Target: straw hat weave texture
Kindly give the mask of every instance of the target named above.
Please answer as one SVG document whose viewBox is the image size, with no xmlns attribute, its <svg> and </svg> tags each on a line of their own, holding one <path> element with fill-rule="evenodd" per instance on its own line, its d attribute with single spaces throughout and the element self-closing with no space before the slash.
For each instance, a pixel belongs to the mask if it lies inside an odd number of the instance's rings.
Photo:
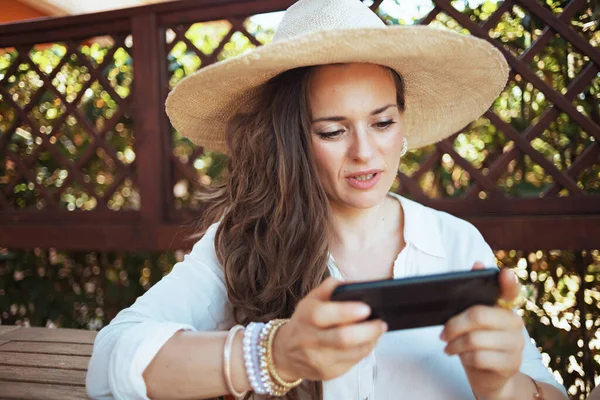
<svg viewBox="0 0 600 400">
<path fill-rule="evenodd" d="M 245 112 L 255 107 L 256 93 L 265 82 L 284 71 L 299 67 L 339 63 L 373 63 L 395 69 L 405 79 L 406 99 L 406 110 L 403 117 L 406 135 L 411 149 L 434 143 L 460 130 L 485 112 L 504 87 L 508 76 L 508 66 L 501 53 L 485 40 L 444 30 L 421 26 L 387 26 L 360 0 L 300 0 L 287 10 L 272 42 L 242 55 L 205 67 L 180 81 L 169 95 L 166 104 L 167 113 L 174 127 L 182 134 L 207 149 L 227 153 L 224 137 L 226 123 L 238 112 Z"/>
</svg>

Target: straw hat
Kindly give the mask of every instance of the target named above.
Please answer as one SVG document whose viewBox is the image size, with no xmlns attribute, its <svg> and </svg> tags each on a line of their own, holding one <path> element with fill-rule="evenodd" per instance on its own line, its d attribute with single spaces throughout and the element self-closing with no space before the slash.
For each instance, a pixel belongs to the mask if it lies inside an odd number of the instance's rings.
<svg viewBox="0 0 600 400">
<path fill-rule="evenodd" d="M 373 63 L 393 68 L 405 79 L 406 105 L 403 121 L 410 148 L 416 148 L 436 142 L 458 131 L 485 112 L 504 87 L 508 76 L 508 66 L 501 53 L 486 41 L 470 36 L 423 26 L 386 26 L 377 15 L 359 0 L 300 0 L 287 10 L 272 42 L 247 53 L 203 68 L 179 82 L 169 95 L 166 102 L 166 111 L 174 127 L 195 143 L 207 149 L 227 153 L 224 134 L 227 121 L 237 113 L 247 111 L 252 107 L 257 89 L 271 78 L 283 72 L 297 67 L 339 63 Z"/>
</svg>

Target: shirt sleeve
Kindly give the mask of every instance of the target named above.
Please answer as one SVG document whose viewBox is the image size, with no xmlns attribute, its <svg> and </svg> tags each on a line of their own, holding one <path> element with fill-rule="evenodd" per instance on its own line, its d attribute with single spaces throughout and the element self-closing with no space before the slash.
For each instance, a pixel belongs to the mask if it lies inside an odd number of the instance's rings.
<svg viewBox="0 0 600 400">
<path fill-rule="evenodd" d="M 555 387 L 563 393 L 566 399 L 568 397 L 565 389 L 554 377 L 543 363 L 541 358 L 541 354 L 525 328 L 523 328 L 523 333 L 525 341 L 525 346 L 522 353 L 522 360 L 520 372 L 529 376 L 537 381 L 549 384 Z M 477 261 L 481 262 L 487 267 L 497 266 L 495 256 L 491 248 L 477 229 L 469 223 L 470 227 L 471 245 L 468 247 L 472 250 L 466 252 L 471 254 L 470 259 L 467 264 L 471 266 Z"/>
<path fill-rule="evenodd" d="M 142 374 L 160 349 L 174 333 L 181 330 L 198 331 L 217 330 L 231 312 L 226 293 L 223 273 L 218 263 L 214 250 L 214 237 L 217 225 L 213 225 L 182 262 L 176 264 L 170 273 L 137 299 L 132 306 L 121 311 L 96 337 L 86 379 L 86 386 L 89 396 L 93 399 L 147 399 L 146 386 Z"/>
</svg>

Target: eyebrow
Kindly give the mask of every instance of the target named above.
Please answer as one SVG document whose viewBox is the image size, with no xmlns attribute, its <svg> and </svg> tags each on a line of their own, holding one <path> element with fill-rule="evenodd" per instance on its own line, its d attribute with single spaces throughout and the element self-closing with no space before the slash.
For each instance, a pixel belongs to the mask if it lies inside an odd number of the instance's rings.
<svg viewBox="0 0 600 400">
<path fill-rule="evenodd" d="M 318 122 L 327 121 L 338 122 L 343 121 L 347 119 L 346 117 L 338 116 L 335 116 L 331 117 L 325 117 L 313 120 L 312 122 L 313 124 Z M 398 107 L 398 105 L 396 104 L 388 104 L 371 112 L 370 115 L 373 116 L 381 113 L 387 110 L 388 108 L 393 107 Z"/>
</svg>

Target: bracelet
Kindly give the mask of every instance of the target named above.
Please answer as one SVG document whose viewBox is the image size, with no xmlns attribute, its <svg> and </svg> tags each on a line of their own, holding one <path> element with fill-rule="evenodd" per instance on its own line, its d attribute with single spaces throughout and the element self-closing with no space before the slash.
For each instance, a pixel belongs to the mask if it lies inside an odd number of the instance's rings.
<svg viewBox="0 0 600 400">
<path fill-rule="evenodd" d="M 536 381 L 531 377 L 530 376 L 525 374 L 531 380 L 534 385 L 536 389 L 536 393 L 534 395 L 534 399 L 539 400 L 545 400 L 544 397 L 542 388 L 538 385 L 537 381 Z M 473 393 L 474 395 L 476 400 L 478 400 L 478 399 L 474 392 Z"/>
<path fill-rule="evenodd" d="M 269 395 L 281 397 L 285 395 L 289 390 L 273 381 L 268 367 L 269 359 L 267 354 L 270 350 L 267 345 L 269 333 L 280 320 L 271 320 L 262 329 L 259 336 L 259 345 L 258 345 L 260 361 L 260 374 L 262 383 L 266 388 Z"/>
<path fill-rule="evenodd" d="M 288 382 L 281 378 L 277 372 L 275 366 L 273 358 L 272 348 L 274 340 L 275 335 L 279 328 L 286 324 L 289 320 L 285 319 L 275 324 L 272 329 L 269 333 L 267 340 L 267 364 L 268 370 L 271 376 L 276 383 L 281 386 L 288 390 L 299 385 L 302 381 L 302 378 L 292 382 Z"/>
<path fill-rule="evenodd" d="M 535 392 L 534 398 L 540 400 L 544 400 L 544 396 L 543 391 L 542 389 L 534 379 L 528 375 L 526 375 L 530 378 L 536 389 L 536 394 Z"/>
<path fill-rule="evenodd" d="M 247 327 L 244 333 L 243 345 L 244 353 L 244 357 L 247 375 L 253 390 L 257 394 L 267 394 L 266 388 L 262 383 L 260 375 L 260 359 L 258 353 L 258 343 L 260 331 L 264 327 L 264 323 L 251 322 Z"/>
<path fill-rule="evenodd" d="M 233 386 L 231 379 L 231 368 L 230 361 L 233 342 L 237 332 L 246 329 L 241 325 L 237 325 L 230 329 L 227 336 L 225 345 L 224 350 L 224 373 L 225 381 L 228 391 L 236 397 L 240 397 L 244 396 L 247 392 L 239 393 Z"/>
</svg>

